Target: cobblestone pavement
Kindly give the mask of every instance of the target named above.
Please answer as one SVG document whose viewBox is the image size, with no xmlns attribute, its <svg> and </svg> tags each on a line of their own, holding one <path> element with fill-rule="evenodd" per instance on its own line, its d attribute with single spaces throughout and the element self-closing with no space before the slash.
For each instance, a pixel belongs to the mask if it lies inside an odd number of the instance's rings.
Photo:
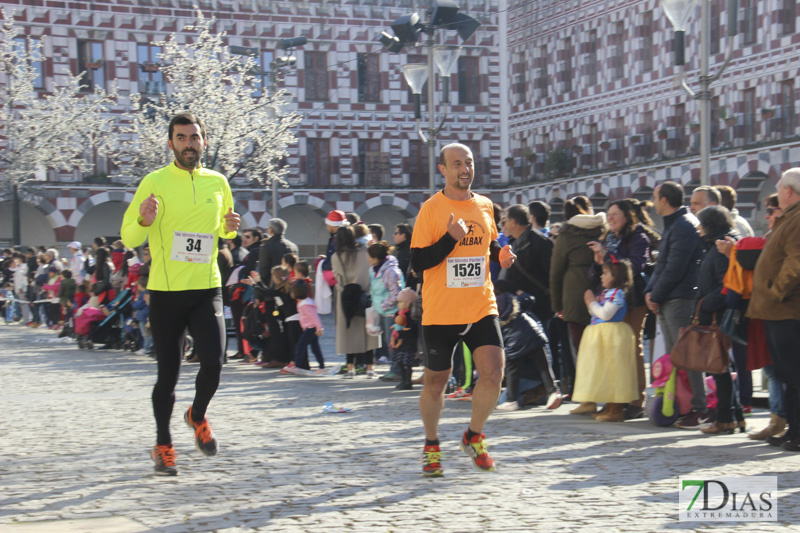
<svg viewBox="0 0 800 533">
<path fill-rule="evenodd" d="M 303 378 L 235 363 L 225 365 L 222 384 L 208 412 L 221 446 L 219 456 L 207 459 L 193 448 L 191 434 L 179 418 L 191 402 L 196 365 L 184 364 L 172 424 L 180 472 L 176 478 L 154 477 L 148 452 L 155 438 L 150 399 L 155 369 L 153 359 L 119 351 L 81 351 L 73 344 L 57 343 L 55 333 L 5 325 L 0 331 L 2 437 L 0 451 L 0 531 L 110 531 L 114 532 L 161 531 L 442 531 L 623 531 L 708 530 L 775 531 L 775 523 L 682 523 L 678 521 L 678 476 L 778 475 L 780 527 L 800 523 L 798 489 L 800 457 L 738 435 L 708 437 L 695 432 L 656 428 L 643 420 L 614 425 L 568 414 L 569 403 L 550 413 L 540 408 L 493 415 L 485 431 L 499 471 L 492 474 L 477 473 L 456 444 L 468 421 L 470 403 L 448 401 L 441 422 L 445 478 L 422 479 L 419 459 L 424 437 L 417 413 L 418 391 L 395 391 L 392 384 L 364 379 Z M 328 400 L 354 409 L 348 414 L 322 414 L 322 407 Z M 767 414 L 761 410 L 747 421 L 756 428 L 766 425 Z M 325 354 L 333 353 L 329 337 Z"/>
</svg>

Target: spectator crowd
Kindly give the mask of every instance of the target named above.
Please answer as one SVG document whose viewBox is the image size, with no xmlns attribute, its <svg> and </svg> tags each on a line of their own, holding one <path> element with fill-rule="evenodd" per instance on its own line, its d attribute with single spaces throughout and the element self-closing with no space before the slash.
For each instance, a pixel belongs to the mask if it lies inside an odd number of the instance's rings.
<svg viewBox="0 0 800 533">
<path fill-rule="evenodd" d="M 697 187 L 686 208 L 683 186 L 669 181 L 656 186 L 651 202 L 625 198 L 611 203 L 604 212 L 596 212 L 586 195 L 566 199 L 563 223 L 549 224 L 550 207 L 542 201 L 493 208 L 501 244 L 511 244 L 517 260 L 508 270 L 493 264 L 491 270 L 506 355 L 505 389 L 497 409 L 510 411 L 537 404 L 553 410 L 566 401 L 573 401 L 572 416 L 592 416 L 600 422 L 615 422 L 646 417 L 648 406 L 644 340 L 653 342 L 660 327 L 666 353 L 672 352 L 688 325 L 721 326 L 730 347 L 727 370 L 719 372 L 686 371 L 691 401 L 673 425 L 678 428 L 716 434 L 744 431 L 753 400 L 752 370 L 762 369 L 769 380 L 770 425 L 748 437 L 800 452 L 800 364 L 794 354 L 800 332 L 800 168 L 783 174 L 777 192 L 764 201 L 769 232 L 758 237 L 736 208 L 736 193 L 731 187 Z M 421 327 L 423 278 L 410 267 L 412 226 L 404 223 L 388 229 L 339 210 L 330 212 L 324 222 L 329 235 L 326 255 L 301 258 L 284 220 L 271 218 L 266 229 L 246 228 L 229 240 L 220 239 L 217 259 L 223 279 L 223 298 L 236 339 L 236 352 L 227 359 L 292 373 L 312 372 L 308 351 L 312 352 L 319 371 L 329 365 L 318 341 L 322 335 L 334 335 L 337 354 L 346 356 L 341 378 L 377 378 L 375 364 L 392 365 L 380 379 L 402 390 L 414 389 L 413 368 L 426 363 Z M 130 295 L 129 337 L 138 354 L 152 355 L 147 287 L 150 264 L 148 245 L 135 250 L 99 237 L 89 246 L 71 241 L 67 258 L 51 247 L 4 249 L 0 266 L 4 322 L 59 331 L 62 336 L 74 335 L 74 320 L 87 308 L 111 310 L 121 294 Z M 454 374 L 448 398 L 467 401 L 477 380 L 468 350 L 461 346 L 454 355 Z M 335 316 L 335 331 L 323 331 L 320 313 Z M 650 215 L 660 215 L 664 227 L 656 228 Z"/>
</svg>

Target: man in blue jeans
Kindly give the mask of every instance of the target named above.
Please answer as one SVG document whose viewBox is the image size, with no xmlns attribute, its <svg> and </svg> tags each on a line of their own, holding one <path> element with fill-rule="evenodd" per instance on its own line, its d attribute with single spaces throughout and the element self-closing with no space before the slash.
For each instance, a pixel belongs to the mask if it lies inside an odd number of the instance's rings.
<svg viewBox="0 0 800 533">
<path fill-rule="evenodd" d="M 684 206 L 684 189 L 680 184 L 669 181 L 655 187 L 653 198 L 656 211 L 664 219 L 664 230 L 655 269 L 645 290 L 647 307 L 658 316 L 666 347 L 670 352 L 678 338 L 680 328 L 690 324 L 695 304 L 698 266 L 703 254 L 700 236 L 696 230 L 697 220 Z M 677 421 L 674 426 L 684 429 L 698 429 L 711 422 L 706 413 L 705 387 L 702 373 L 689 371 L 688 375 L 692 391 L 691 412 Z"/>
<path fill-rule="evenodd" d="M 776 219 L 771 233 L 759 258 L 754 272 L 752 297 L 747 312 L 748 317 L 764 320 L 768 346 L 775 376 L 785 384 L 785 406 L 788 429 L 784 435 L 767 437 L 767 443 L 797 453 L 800 449 L 800 359 L 797 354 L 800 343 L 800 268 L 800 223 L 800 168 L 793 168 L 784 172 L 777 186 L 778 202 L 783 214 Z"/>
</svg>

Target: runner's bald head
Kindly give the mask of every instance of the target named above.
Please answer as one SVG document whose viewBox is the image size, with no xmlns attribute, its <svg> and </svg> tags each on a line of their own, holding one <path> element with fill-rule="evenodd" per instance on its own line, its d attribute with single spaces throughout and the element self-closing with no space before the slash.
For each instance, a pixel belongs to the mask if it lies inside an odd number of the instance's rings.
<svg viewBox="0 0 800 533">
<path fill-rule="evenodd" d="M 471 149 L 467 146 L 463 144 L 459 143 L 450 143 L 442 148 L 440 154 L 440 159 L 439 164 L 446 167 L 446 152 L 451 149 L 459 148 L 467 152 L 472 160 L 473 156 Z"/>
</svg>

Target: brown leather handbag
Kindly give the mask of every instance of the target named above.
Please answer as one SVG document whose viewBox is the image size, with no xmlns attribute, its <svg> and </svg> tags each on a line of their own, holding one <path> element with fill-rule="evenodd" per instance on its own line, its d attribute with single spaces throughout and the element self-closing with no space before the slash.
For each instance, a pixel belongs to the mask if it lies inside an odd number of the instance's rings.
<svg viewBox="0 0 800 533">
<path fill-rule="evenodd" d="M 673 365 L 679 369 L 717 374 L 728 372 L 730 363 L 729 354 L 731 343 L 729 338 L 723 334 L 716 321 L 716 313 L 714 313 L 712 324 L 708 326 L 699 326 L 699 314 L 703 299 L 701 299 L 696 306 L 692 324 L 679 330 L 679 338 L 671 350 L 670 359 Z"/>
</svg>

